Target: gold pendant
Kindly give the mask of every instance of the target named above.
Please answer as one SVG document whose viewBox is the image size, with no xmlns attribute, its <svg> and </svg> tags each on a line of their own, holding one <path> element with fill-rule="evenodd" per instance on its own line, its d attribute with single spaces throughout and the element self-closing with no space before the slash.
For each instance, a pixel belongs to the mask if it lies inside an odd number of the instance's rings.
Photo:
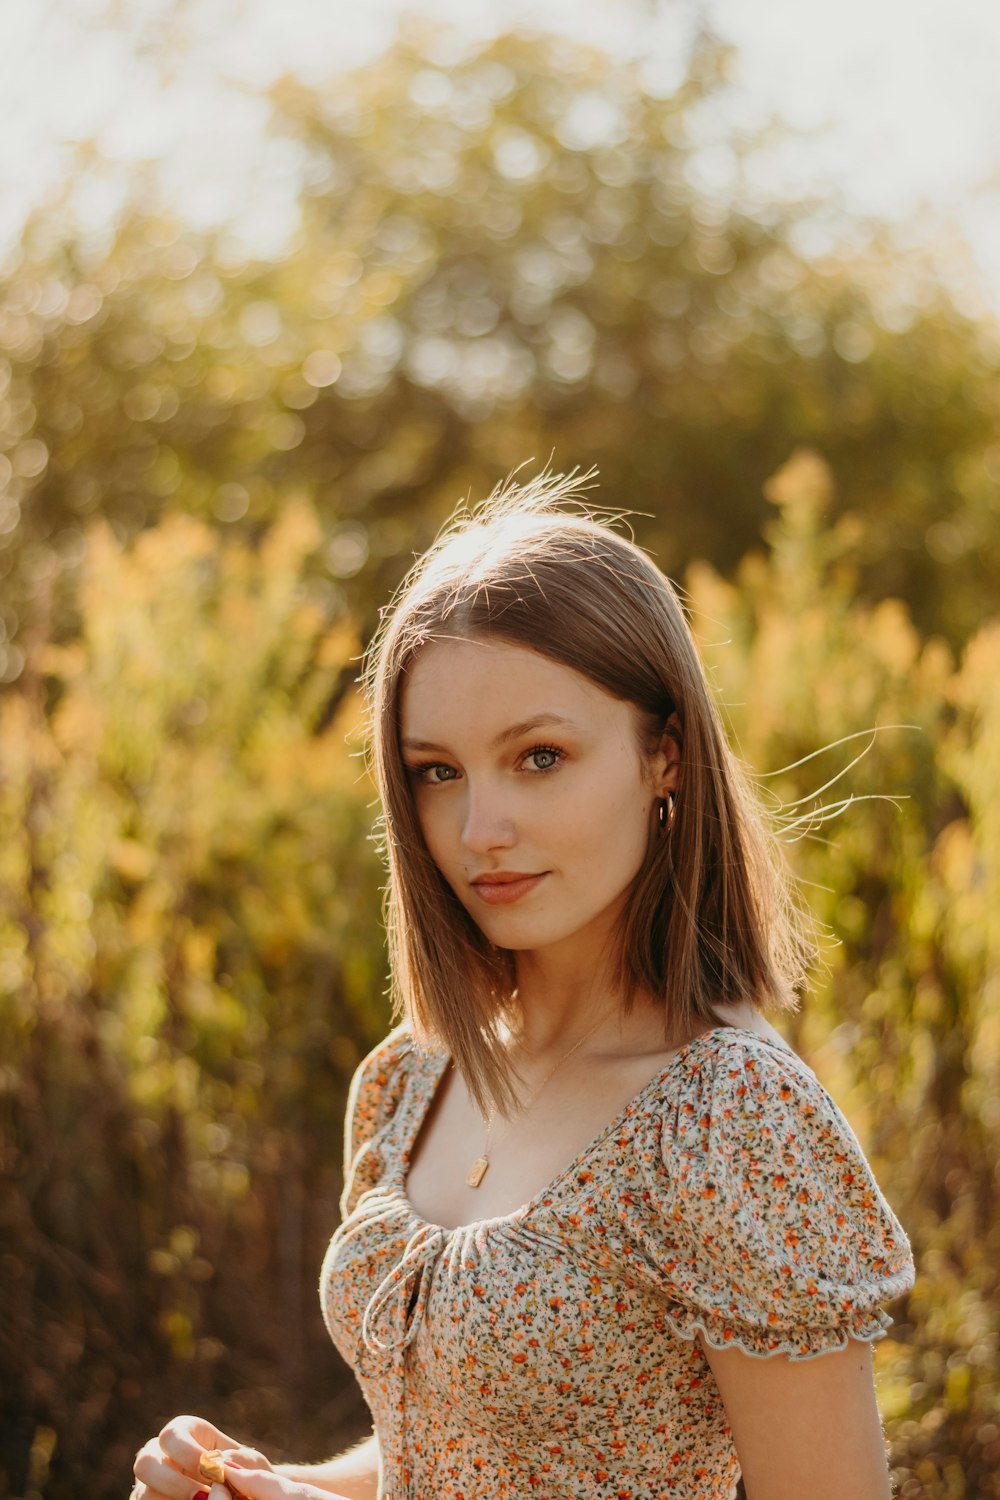
<svg viewBox="0 0 1000 1500">
<path fill-rule="evenodd" d="M 478 1188 L 485 1174 L 488 1167 L 488 1159 L 485 1155 L 481 1155 L 473 1163 L 469 1170 L 466 1181 L 468 1186 L 474 1188 Z"/>
</svg>

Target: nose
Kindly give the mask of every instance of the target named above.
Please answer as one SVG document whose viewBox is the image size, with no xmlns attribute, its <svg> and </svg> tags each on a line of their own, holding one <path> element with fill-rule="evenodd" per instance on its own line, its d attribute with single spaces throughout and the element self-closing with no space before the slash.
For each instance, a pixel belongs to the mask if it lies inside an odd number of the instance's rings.
<svg viewBox="0 0 1000 1500">
<path fill-rule="evenodd" d="M 496 848 L 511 848 L 516 841 L 516 828 L 498 790 L 480 786 L 474 790 L 470 784 L 462 833 L 462 845 L 473 853 L 484 853 Z"/>
</svg>

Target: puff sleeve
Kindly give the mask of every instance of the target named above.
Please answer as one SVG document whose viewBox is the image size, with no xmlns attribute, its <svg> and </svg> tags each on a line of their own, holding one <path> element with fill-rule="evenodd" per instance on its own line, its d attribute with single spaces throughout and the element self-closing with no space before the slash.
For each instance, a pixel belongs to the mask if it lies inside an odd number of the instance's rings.
<svg viewBox="0 0 1000 1500">
<path fill-rule="evenodd" d="M 385 1169 L 384 1148 L 406 1086 L 413 1049 L 412 1038 L 408 1023 L 404 1022 L 388 1034 L 358 1065 L 350 1084 L 345 1114 L 344 1141 L 343 1190 L 339 1204 L 342 1220 L 351 1213 L 361 1194 L 379 1182 Z"/>
<path fill-rule="evenodd" d="M 782 1353 L 800 1361 L 846 1345 L 847 1339 L 878 1340 L 894 1321 L 879 1305 L 913 1288 L 914 1266 L 908 1238 L 878 1186 L 851 1125 L 807 1064 L 789 1049 L 742 1030 L 726 1036 L 687 1073 L 682 1084 L 651 1117 L 642 1152 L 643 1213 L 633 1220 L 642 1230 L 641 1254 L 666 1298 L 670 1324 L 690 1340 L 701 1329 L 707 1344 L 719 1349 L 737 1347 L 758 1358 Z"/>
</svg>

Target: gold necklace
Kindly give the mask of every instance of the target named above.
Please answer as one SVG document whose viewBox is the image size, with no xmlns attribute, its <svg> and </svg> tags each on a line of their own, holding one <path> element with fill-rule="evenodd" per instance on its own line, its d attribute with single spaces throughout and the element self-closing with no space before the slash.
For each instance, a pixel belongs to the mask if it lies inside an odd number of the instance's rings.
<svg viewBox="0 0 1000 1500">
<path fill-rule="evenodd" d="M 487 1124 L 487 1136 L 482 1154 L 477 1157 L 470 1167 L 466 1180 L 468 1186 L 478 1188 L 484 1177 L 489 1165 L 488 1153 L 494 1115 L 491 1111 Z M 607 1017 L 602 1016 L 593 1027 L 584 1034 L 556 1063 L 546 1076 L 522 1110 L 522 1115 L 533 1104 L 556 1070 L 586 1041 L 590 1038 Z"/>
</svg>

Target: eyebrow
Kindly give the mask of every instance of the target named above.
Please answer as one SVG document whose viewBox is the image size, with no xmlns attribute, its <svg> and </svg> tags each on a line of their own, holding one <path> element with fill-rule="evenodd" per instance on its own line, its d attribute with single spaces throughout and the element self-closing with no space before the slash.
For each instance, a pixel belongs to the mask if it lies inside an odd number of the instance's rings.
<svg viewBox="0 0 1000 1500">
<path fill-rule="evenodd" d="M 571 719 L 552 713 L 544 713 L 510 726 L 498 734 L 493 740 L 491 748 L 497 749 L 519 738 L 537 728 L 548 726 L 564 726 L 577 727 Z M 446 751 L 446 747 L 436 743 L 418 739 L 410 738 L 400 741 L 403 750 Z"/>
</svg>

